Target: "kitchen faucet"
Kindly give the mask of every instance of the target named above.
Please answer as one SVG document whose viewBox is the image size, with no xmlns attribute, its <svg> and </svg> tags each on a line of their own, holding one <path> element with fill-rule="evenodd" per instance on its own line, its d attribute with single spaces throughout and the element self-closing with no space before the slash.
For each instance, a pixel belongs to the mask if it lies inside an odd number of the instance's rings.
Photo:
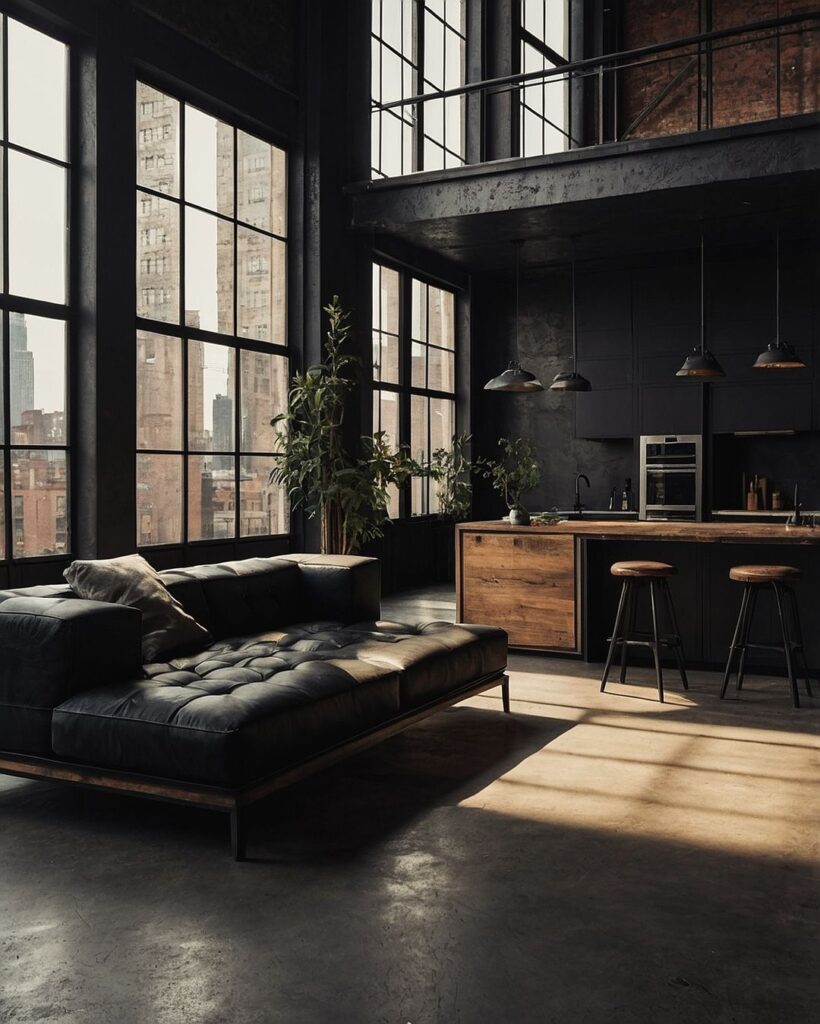
<svg viewBox="0 0 820 1024">
<path fill-rule="evenodd" d="M 580 497 L 580 480 L 584 480 L 588 488 L 590 487 L 590 482 L 587 476 L 581 472 L 575 475 L 575 499 L 573 509 L 580 517 L 583 512 L 583 506 Z"/>
</svg>

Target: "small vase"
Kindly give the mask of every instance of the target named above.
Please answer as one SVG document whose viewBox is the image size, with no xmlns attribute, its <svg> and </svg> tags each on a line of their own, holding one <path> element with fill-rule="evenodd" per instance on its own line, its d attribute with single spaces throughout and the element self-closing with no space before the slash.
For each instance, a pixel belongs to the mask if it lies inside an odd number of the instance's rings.
<svg viewBox="0 0 820 1024">
<path fill-rule="evenodd" d="M 510 509 L 509 519 L 511 526 L 526 526 L 530 524 L 530 514 L 525 509 L 519 508 Z"/>
</svg>

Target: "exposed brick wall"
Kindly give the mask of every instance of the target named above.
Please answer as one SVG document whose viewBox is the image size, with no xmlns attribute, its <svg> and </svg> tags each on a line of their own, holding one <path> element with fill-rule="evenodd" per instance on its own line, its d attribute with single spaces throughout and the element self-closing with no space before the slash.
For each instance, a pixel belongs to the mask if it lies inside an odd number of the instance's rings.
<svg viewBox="0 0 820 1024">
<path fill-rule="evenodd" d="M 743 35 L 743 46 L 727 47 L 723 41 L 715 44 L 712 56 L 712 125 L 717 127 L 778 117 L 777 94 L 778 67 L 780 75 L 780 114 L 789 115 L 820 109 L 820 31 L 784 36 L 779 40 L 763 38 L 762 32 Z M 623 0 L 623 46 L 628 49 L 698 33 L 701 3 L 696 0 Z M 698 126 L 698 103 L 699 69 L 703 99 L 705 92 L 706 61 L 702 56 L 664 101 L 631 133 L 630 137 L 653 137 L 695 130 Z M 621 97 L 621 133 L 691 58 L 695 49 L 676 51 L 680 57 L 625 71 L 619 84 Z M 806 0 L 703 0 L 704 10 L 711 2 L 712 28 L 717 30 L 813 9 L 814 5 Z"/>
</svg>

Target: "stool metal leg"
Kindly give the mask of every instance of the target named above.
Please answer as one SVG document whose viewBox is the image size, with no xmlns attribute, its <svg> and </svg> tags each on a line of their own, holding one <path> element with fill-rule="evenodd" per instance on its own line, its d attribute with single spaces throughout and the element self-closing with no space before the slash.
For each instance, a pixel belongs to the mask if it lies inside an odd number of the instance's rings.
<svg viewBox="0 0 820 1024">
<path fill-rule="evenodd" d="M 624 613 L 625 604 L 632 581 L 625 578 L 622 587 L 614 626 L 604 670 L 600 686 L 600 692 L 604 692 L 608 676 L 612 663 L 616 646 L 619 640 Z"/>
<path fill-rule="evenodd" d="M 634 634 L 635 628 L 636 614 L 640 588 L 638 584 L 630 586 L 625 609 L 625 637 L 630 637 Z M 625 683 L 628 658 L 629 645 L 625 643 L 621 643 L 621 657 L 620 680 L 621 685 Z"/>
<path fill-rule="evenodd" d="M 745 584 L 741 604 L 727 660 L 722 687 L 720 695 L 720 700 L 724 699 L 732 671 L 735 654 L 738 649 L 738 642 L 741 636 L 749 601 L 751 586 L 750 584 Z"/>
<path fill-rule="evenodd" d="M 662 668 L 659 650 L 659 641 L 658 622 L 656 604 L 656 579 L 650 579 L 649 583 L 653 633 L 653 642 L 651 646 L 653 652 L 655 664 L 657 685 L 660 703 L 664 703 L 663 677 Z"/>
<path fill-rule="evenodd" d="M 747 646 L 753 617 L 755 613 L 759 590 L 758 586 L 753 585 L 751 591 L 743 629 L 740 641 L 740 653 L 736 683 L 736 689 L 741 691 L 745 675 L 745 669 L 747 653 Z"/>
<path fill-rule="evenodd" d="M 783 587 L 784 593 L 788 594 L 788 598 L 791 605 L 791 620 L 794 625 L 794 632 L 797 642 L 794 648 L 794 652 L 800 651 L 803 664 L 804 676 L 806 680 L 806 696 L 812 696 L 812 684 L 811 673 L 809 670 L 809 664 L 806 659 L 806 648 L 803 643 L 803 628 L 801 625 L 801 617 L 800 610 L 797 606 L 797 597 L 792 587 Z"/>
<path fill-rule="evenodd" d="M 669 619 L 676 642 L 673 646 L 678 663 L 681 680 L 684 689 L 688 691 L 688 681 L 686 673 L 684 652 L 673 603 L 667 580 L 662 578 L 661 585 L 665 598 Z"/>
<path fill-rule="evenodd" d="M 794 707 L 800 708 L 799 695 L 794 669 L 792 646 L 787 623 L 784 612 L 780 585 L 776 582 L 772 584 L 774 591 L 784 648 L 787 669 Z"/>
</svg>

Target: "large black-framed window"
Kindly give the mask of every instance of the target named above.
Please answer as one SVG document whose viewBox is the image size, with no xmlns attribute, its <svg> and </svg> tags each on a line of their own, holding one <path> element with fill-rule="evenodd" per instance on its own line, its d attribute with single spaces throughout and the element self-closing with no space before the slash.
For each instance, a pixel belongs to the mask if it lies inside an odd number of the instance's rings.
<svg viewBox="0 0 820 1024">
<path fill-rule="evenodd" d="M 525 157 L 559 152 L 569 148 L 569 103 L 568 84 L 560 75 L 532 81 L 519 89 L 519 155 Z M 569 0 L 519 0 L 520 10 L 520 70 L 525 73 L 551 69 L 566 63 L 569 50 Z"/>
<path fill-rule="evenodd" d="M 416 95 L 435 93 L 463 85 L 466 79 L 466 0 L 371 0 L 371 91 L 373 104 L 386 103 Z M 371 119 L 371 172 L 374 177 L 389 177 L 421 170 L 435 170 L 463 165 L 466 157 L 465 120 L 465 98 L 458 96 L 373 112 Z"/>
<path fill-rule="evenodd" d="M 375 262 L 373 266 L 373 431 L 384 431 L 392 445 L 407 444 L 414 458 L 425 464 L 436 449 L 450 449 L 457 429 L 456 385 L 456 298 L 455 291 L 383 262 Z M 409 490 L 392 495 L 390 511 L 391 517 L 426 515 L 439 511 L 433 482 L 425 476 L 411 479 Z"/>
<path fill-rule="evenodd" d="M 289 373 L 287 338 L 287 160 L 285 150 L 233 123 L 140 80 L 136 90 L 137 169 L 137 345 L 137 543 L 139 547 L 286 534 L 290 530 L 288 501 L 282 489 L 268 483 L 274 463 L 271 417 L 285 408 Z"/>
<path fill-rule="evenodd" d="M 63 41 L 4 14 L 0 18 L 2 37 L 2 250 L 2 388 L 0 392 L 0 444 L 3 448 L 0 469 L 0 561 L 64 557 L 71 551 L 69 477 L 69 354 L 71 319 L 68 234 L 71 187 L 71 130 L 69 113 L 70 49 Z"/>
</svg>

